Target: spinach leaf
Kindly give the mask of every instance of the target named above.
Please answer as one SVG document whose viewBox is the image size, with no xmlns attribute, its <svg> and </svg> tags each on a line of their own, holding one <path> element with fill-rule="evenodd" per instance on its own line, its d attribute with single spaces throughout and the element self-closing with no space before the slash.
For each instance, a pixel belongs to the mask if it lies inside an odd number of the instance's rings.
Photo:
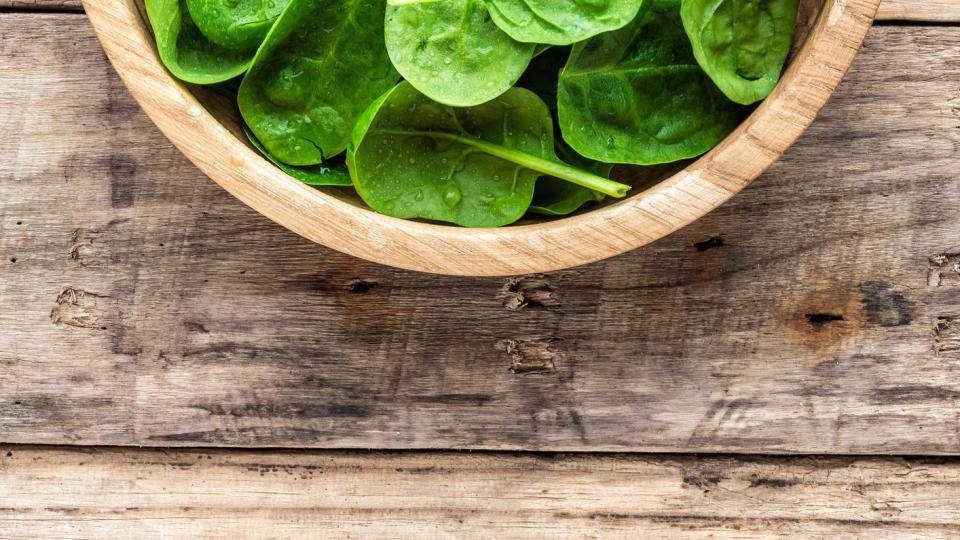
<svg viewBox="0 0 960 540">
<path fill-rule="evenodd" d="M 327 161 L 322 165 L 304 166 L 292 166 L 282 163 L 269 153 L 246 125 L 244 131 L 252 145 L 265 157 L 278 168 L 290 176 L 308 185 L 315 186 L 351 186 L 352 182 L 344 160 L 335 158 Z"/>
<path fill-rule="evenodd" d="M 486 102 L 504 93 L 515 83 L 529 63 L 535 51 L 535 44 L 517 42 L 493 24 L 483 0 L 388 0 L 385 27 L 385 38 L 387 49 L 395 67 L 412 85 L 435 101 L 454 106 L 472 106 Z"/>
<path fill-rule="evenodd" d="M 369 104 L 395 84 L 398 76 L 390 62 L 383 44 L 384 4 L 382 0 L 291 0 L 261 46 L 239 90 L 238 103 L 242 115 L 250 129 L 276 159 L 290 165 L 316 165 L 346 149 L 356 120 Z"/>
<path fill-rule="evenodd" d="M 537 182 L 532 203 L 529 212 L 543 215 L 560 216 L 569 215 L 589 202 L 598 202 L 606 198 L 604 194 L 594 190 L 553 177 L 542 177 Z M 556 144 L 556 151 L 559 158 L 565 162 L 608 179 L 614 165 L 589 160 L 578 154 L 564 142 L 561 138 L 557 137 Z"/>
<path fill-rule="evenodd" d="M 248 52 L 252 55 L 263 40 L 275 21 L 287 4 L 289 0 L 186 0 L 186 5 L 193 21 L 206 38 L 220 46 L 235 50 Z"/>
<path fill-rule="evenodd" d="M 599 201 L 606 197 L 603 194 L 581 186 L 552 177 L 542 177 L 537 181 L 532 204 L 529 211 L 533 213 L 557 216 L 570 214 L 589 202 Z M 545 102 L 552 113 L 556 112 L 557 104 L 557 90 L 559 73 L 569 57 L 570 47 L 551 47 L 535 58 L 516 85 L 534 92 Z M 557 129 L 555 129 L 555 144 L 558 157 L 565 162 L 603 177 L 609 177 L 613 165 L 596 162 L 579 155 L 564 142 Z"/>
<path fill-rule="evenodd" d="M 536 180 L 543 175 L 553 176 L 621 198 L 629 187 L 572 167 L 559 161 L 554 152 L 553 123 L 546 105 L 531 91 L 515 88 L 482 105 L 466 108 L 454 108 L 435 102 L 404 81 L 371 105 L 358 122 L 347 155 L 347 163 L 356 188 L 362 199 L 373 209 L 394 217 L 438 220 L 474 227 L 492 227 L 512 223 L 521 217 L 530 205 Z"/>
<path fill-rule="evenodd" d="M 731 100 L 743 104 L 751 104 L 768 96 L 778 81 L 790 48 L 797 16 L 799 0 L 683 0 L 681 6 L 682 21 L 693 47 L 693 52 L 698 62 L 717 85 Z"/>
<path fill-rule="evenodd" d="M 484 0 L 488 6 L 492 19 L 505 32 L 518 41 L 556 45 L 567 45 L 584 40 L 598 34 L 623 27 L 635 18 L 641 5 L 641 0 Z"/>
<path fill-rule="evenodd" d="M 551 216 L 566 216 L 578 210 L 587 203 L 598 202 L 604 199 L 604 195 L 579 186 L 551 178 L 544 178 L 539 181 L 536 187 L 533 200 L 529 209 L 529 213 Z"/>
<path fill-rule="evenodd" d="M 144 0 L 148 18 L 153 29 L 160 59 L 170 72 L 179 79 L 186 82 L 198 84 L 215 84 L 237 77 L 246 71 L 252 57 L 252 53 L 232 50 L 208 40 L 197 27 L 190 15 L 183 0 Z"/>
<path fill-rule="evenodd" d="M 669 1 L 647 0 L 636 20 L 622 29 L 597 36 L 574 46 L 570 58 L 560 75 L 558 106 L 559 121 L 564 139 L 579 153 L 589 158 L 610 163 L 654 164 L 670 162 L 699 155 L 712 148 L 734 128 L 742 117 L 741 109 L 726 99 L 696 63 L 680 21 L 678 5 Z"/>
</svg>

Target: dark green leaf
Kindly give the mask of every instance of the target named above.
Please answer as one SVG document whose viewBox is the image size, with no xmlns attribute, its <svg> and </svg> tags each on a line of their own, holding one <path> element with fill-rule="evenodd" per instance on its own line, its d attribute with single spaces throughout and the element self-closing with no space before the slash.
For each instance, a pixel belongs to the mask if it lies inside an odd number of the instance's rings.
<svg viewBox="0 0 960 540">
<path fill-rule="evenodd" d="M 768 96 L 778 81 L 785 61 L 789 52 L 798 10 L 799 0 L 682 0 L 681 13 L 684 26 L 692 44 L 697 61 L 722 91 L 733 101 L 743 104 L 751 104 Z"/>
<path fill-rule="evenodd" d="M 670 162 L 699 155 L 711 149 L 735 127 L 742 117 L 743 110 L 725 98 L 696 63 L 679 18 L 679 8 L 675 3 L 648 0 L 637 19 L 623 29 L 601 35 L 574 46 L 569 60 L 560 75 L 558 113 L 564 139 L 580 154 L 595 160 L 612 163 L 653 164 Z"/>
<path fill-rule="evenodd" d="M 620 28 L 634 19 L 641 5 L 641 0 L 484 0 L 488 6 L 492 18 L 501 29 L 518 41 L 530 43 L 539 43 L 557 45 L 569 45 L 586 39 L 598 34 Z"/>
<path fill-rule="evenodd" d="M 552 177 L 543 177 L 538 180 L 535 188 L 534 197 L 529 211 L 538 214 L 557 216 L 563 216 L 572 213 L 588 203 L 601 201 L 605 198 L 604 194 L 573 183 L 568 182 Z M 613 165 L 594 161 L 579 155 L 562 140 L 558 138 L 555 143 L 558 157 L 565 162 L 605 178 L 609 178 Z"/>
<path fill-rule="evenodd" d="M 551 177 L 542 177 L 537 181 L 533 201 L 529 211 L 533 213 L 556 216 L 567 215 L 575 211 L 587 203 L 599 201 L 605 197 L 603 194 L 578 185 Z M 569 57 L 570 47 L 551 47 L 533 60 L 517 85 L 531 90 L 543 99 L 551 110 L 555 112 L 557 105 L 557 89 L 559 73 Z M 562 161 L 604 177 L 609 177 L 612 166 L 587 159 L 573 151 L 557 133 L 555 142 L 557 155 Z"/>
<path fill-rule="evenodd" d="M 185 0 L 188 11 L 193 21 L 206 38 L 220 46 L 235 50 L 248 52 L 252 55 L 263 40 L 276 19 L 287 4 L 289 0 Z"/>
<path fill-rule="evenodd" d="M 308 185 L 315 186 L 349 186 L 353 184 L 342 155 L 338 158 L 332 159 L 322 165 L 304 166 L 292 166 L 282 163 L 271 155 L 263 146 L 246 125 L 244 131 L 252 145 L 265 157 L 281 170 L 290 176 Z"/>
<path fill-rule="evenodd" d="M 376 101 L 357 123 L 346 160 L 357 191 L 370 207 L 382 213 L 403 218 L 424 218 L 474 227 L 492 227 L 508 224 L 520 218 L 529 207 L 537 177 L 551 175 L 621 197 L 629 187 L 561 163 L 554 153 L 553 126 L 547 106 L 531 91 L 514 88 L 488 103 L 468 108 L 453 108 L 432 101 L 405 81 Z"/>
<path fill-rule="evenodd" d="M 396 68 L 412 85 L 435 101 L 454 106 L 471 106 L 483 103 L 497 97 L 513 86 L 533 57 L 535 45 L 517 42 L 493 23 L 482 0 L 388 0 L 385 30 L 387 49 Z"/>
<path fill-rule="evenodd" d="M 239 88 L 238 103 L 245 121 L 256 136 L 277 160 L 297 166 L 320 164 L 346 149 L 355 121 L 371 102 L 395 84 L 398 75 L 391 65 L 383 43 L 384 3 L 380 0 L 292 0 L 262 44 L 250 69 Z"/>
<path fill-rule="evenodd" d="M 239 51 L 226 48 L 207 39 L 196 26 L 186 8 L 184 0 L 146 0 L 145 4 L 149 20 L 153 29 L 160 58 L 169 71 L 180 80 L 197 84 L 213 84 L 223 82 L 238 76 L 245 72 L 253 55 L 253 51 Z"/>
</svg>

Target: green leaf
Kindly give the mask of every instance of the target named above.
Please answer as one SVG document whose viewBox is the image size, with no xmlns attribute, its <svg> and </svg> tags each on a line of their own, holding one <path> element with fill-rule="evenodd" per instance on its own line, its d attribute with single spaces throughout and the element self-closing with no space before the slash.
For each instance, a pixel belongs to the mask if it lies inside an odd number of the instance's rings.
<svg viewBox="0 0 960 540">
<path fill-rule="evenodd" d="M 575 45 L 568 61 L 560 75 L 558 106 L 559 121 L 564 139 L 582 156 L 608 163 L 656 164 L 693 157 L 708 151 L 724 138 L 741 120 L 744 111 L 726 99 L 696 63 L 679 18 L 679 10 L 675 3 L 647 0 L 639 16 L 628 26 Z"/>
<path fill-rule="evenodd" d="M 555 216 L 564 216 L 572 213 L 588 203 L 601 201 L 607 197 L 603 193 L 575 184 L 552 177 L 542 177 L 536 184 L 533 201 L 529 210 L 532 213 Z M 565 162 L 608 179 L 614 165 L 590 160 L 579 155 L 562 140 L 558 138 L 556 142 L 556 150 L 559 158 Z"/>
<path fill-rule="evenodd" d="M 244 131 L 252 145 L 265 157 L 278 168 L 290 176 L 310 186 L 351 186 L 352 182 L 344 160 L 335 158 L 321 165 L 305 166 L 298 167 L 285 164 L 276 159 L 260 142 L 247 126 L 244 126 Z"/>
<path fill-rule="evenodd" d="M 158 51 L 161 61 L 174 76 L 183 81 L 198 84 L 213 84 L 223 82 L 243 74 L 247 69 L 253 55 L 252 51 L 239 51 L 226 48 L 211 41 L 199 30 L 190 15 L 183 0 L 146 0 L 145 4 L 149 20 L 154 33 Z"/>
<path fill-rule="evenodd" d="M 603 200 L 606 196 L 577 185 L 551 178 L 545 178 L 538 181 L 533 200 L 529 209 L 530 213 L 553 216 L 566 216 L 576 211 L 586 204 Z"/>
<path fill-rule="evenodd" d="M 769 95 L 777 83 L 790 48 L 797 16 L 799 0 L 682 0 L 681 11 L 683 24 L 691 42 L 696 59 L 719 88 L 733 101 L 747 105 L 763 99 Z"/>
<path fill-rule="evenodd" d="M 216 44 L 229 49 L 248 52 L 252 55 L 263 40 L 275 21 L 287 4 L 289 0 L 186 0 L 188 12 L 198 28 L 207 39 Z"/>
<path fill-rule="evenodd" d="M 394 217 L 439 220 L 472 227 L 493 227 L 509 224 L 520 218 L 529 207 L 537 178 L 544 175 L 553 176 L 616 196 L 623 196 L 629 187 L 572 167 L 559 161 L 554 152 L 553 123 L 546 105 L 532 92 L 515 87 L 492 101 L 474 107 L 454 108 L 435 102 L 404 81 L 374 103 L 357 123 L 347 157 L 347 163 L 356 188 L 361 197 L 374 210 Z"/>
<path fill-rule="evenodd" d="M 624 26 L 634 19 L 641 5 L 641 0 L 484 0 L 488 7 L 493 21 L 504 31 L 516 40 L 522 42 L 558 45 L 569 45 L 586 39 L 601 33 L 615 30 Z"/>
<path fill-rule="evenodd" d="M 320 164 L 346 149 L 355 121 L 369 104 L 395 84 L 398 77 L 388 58 L 383 41 L 384 3 L 380 0 L 291 0 L 265 39 L 240 87 L 238 103 L 242 115 L 250 129 L 276 159 L 287 164 L 300 166 Z"/>
<path fill-rule="evenodd" d="M 497 27 L 492 21 L 482 0 L 388 0 L 385 28 L 386 46 L 393 63 L 404 78 L 420 91 L 436 101 L 453 106 L 471 106 L 481 104 L 497 97 L 513 86 L 533 57 L 535 45 L 517 42 Z"/>
<path fill-rule="evenodd" d="M 529 211 L 533 213 L 555 216 L 567 215 L 577 210 L 587 203 L 599 201 L 605 198 L 603 194 L 575 184 L 551 177 L 542 177 L 537 181 L 532 204 Z M 527 70 L 518 82 L 518 86 L 531 90 L 544 100 L 552 112 L 556 111 L 557 103 L 557 90 L 559 73 L 569 57 L 570 47 L 551 47 L 533 60 Z M 612 165 L 597 162 L 580 156 L 564 142 L 555 129 L 555 143 L 557 155 L 562 161 L 604 177 L 608 178 L 612 169 Z"/>
</svg>

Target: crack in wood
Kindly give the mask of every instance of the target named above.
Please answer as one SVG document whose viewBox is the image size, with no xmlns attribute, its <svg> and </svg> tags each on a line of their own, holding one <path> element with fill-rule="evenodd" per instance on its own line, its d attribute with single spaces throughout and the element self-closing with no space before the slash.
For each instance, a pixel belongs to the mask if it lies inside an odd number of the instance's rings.
<svg viewBox="0 0 960 540">
<path fill-rule="evenodd" d="M 960 351 L 960 324 L 958 324 L 954 317 L 946 316 L 938 316 L 934 326 L 934 351 L 938 356 L 943 353 L 947 353 Z"/>
<path fill-rule="evenodd" d="M 555 286 L 550 283 L 546 275 L 537 274 L 507 279 L 497 297 L 502 299 L 504 307 L 510 311 L 520 311 L 529 307 L 551 309 L 560 307 L 561 300 Z"/>
<path fill-rule="evenodd" d="M 960 284 L 960 254 L 956 253 L 942 253 L 929 258 L 928 262 L 927 277 L 927 285 L 933 287 L 938 287 L 943 286 L 945 281 L 955 284 Z"/>
<path fill-rule="evenodd" d="M 366 294 L 379 285 L 379 284 L 376 280 L 355 278 L 349 281 L 344 287 L 347 292 L 357 294 Z"/>
<path fill-rule="evenodd" d="M 811 313 L 805 315 L 807 320 L 814 328 L 818 329 L 830 323 L 841 322 L 845 320 L 843 314 L 823 313 Z"/>
<path fill-rule="evenodd" d="M 91 250 L 95 241 L 100 235 L 100 231 L 82 228 L 76 228 L 71 231 L 68 240 L 68 255 L 70 260 L 76 262 L 81 266 L 86 266 L 85 257 Z"/>
<path fill-rule="evenodd" d="M 50 314 L 51 321 L 55 324 L 60 324 L 83 328 L 102 330 L 106 330 L 106 326 L 101 326 L 102 309 L 99 304 L 104 299 L 111 298 L 106 295 L 94 293 L 73 287 L 65 287 L 57 297 Z"/>
<path fill-rule="evenodd" d="M 506 353 L 511 358 L 510 372 L 518 374 L 556 373 L 558 360 L 562 358 L 562 354 L 553 348 L 554 339 L 508 339 L 496 343 L 495 349 Z"/>
<path fill-rule="evenodd" d="M 704 240 L 693 243 L 694 248 L 699 252 L 703 252 L 724 246 L 724 240 L 722 235 L 713 235 L 708 237 Z"/>
</svg>

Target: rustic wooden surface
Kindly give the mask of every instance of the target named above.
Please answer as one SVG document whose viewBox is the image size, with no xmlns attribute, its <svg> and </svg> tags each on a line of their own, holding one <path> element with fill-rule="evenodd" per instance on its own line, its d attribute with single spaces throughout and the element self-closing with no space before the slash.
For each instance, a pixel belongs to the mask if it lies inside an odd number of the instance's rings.
<svg viewBox="0 0 960 540">
<path fill-rule="evenodd" d="M 878 14 L 878 20 L 891 21 L 942 22 L 954 23 L 960 20 L 960 3 L 955 0 L 884 0 L 881 4 Z"/>
<path fill-rule="evenodd" d="M 0 422 L 5 442 L 143 445 L 222 445 L 319 447 L 939 454 L 960 451 L 960 274 L 958 270 L 960 166 L 960 27 L 877 26 L 844 85 L 807 135 L 766 175 L 719 211 L 652 246 L 601 264 L 556 274 L 510 279 L 454 279 L 396 271 L 343 256 L 300 239 L 239 204 L 187 163 L 141 114 L 107 64 L 81 14 L 0 13 L 0 129 L 0 305 Z"/>
<path fill-rule="evenodd" d="M 18 12 L 76 8 L 72 0 L 0 0 L 0 268 L 0 441 L 80 444 L 362 446 L 812 452 L 957 453 L 960 446 L 960 225 L 957 210 L 960 133 L 960 27 L 876 27 L 851 75 L 812 130 L 772 171 L 720 211 L 645 250 L 576 271 L 508 280 L 435 278 L 377 267 L 316 247 L 271 224 L 226 195 L 185 161 L 142 115 L 106 63 L 81 14 Z M 524 537 L 676 537 L 950 538 L 960 536 L 960 461 L 926 458 L 390 453 L 61 448 L 0 445 L 0 537 L 261 537 L 265 536 Z M 885 2 L 881 18 L 960 21 L 954 0 L 918 4 Z"/>
<path fill-rule="evenodd" d="M 7 538 L 169 538 L 328 537 L 411 538 L 637 538 L 638 531 L 651 538 L 757 537 L 824 538 L 947 538 L 960 536 L 960 463 L 914 459 L 670 457 L 660 456 L 541 456 L 489 454 L 353 453 L 311 454 L 267 452 L 139 451 L 27 448 L 0 448 L 0 491 L 5 495 L 0 514 L 0 534 Z"/>
</svg>

